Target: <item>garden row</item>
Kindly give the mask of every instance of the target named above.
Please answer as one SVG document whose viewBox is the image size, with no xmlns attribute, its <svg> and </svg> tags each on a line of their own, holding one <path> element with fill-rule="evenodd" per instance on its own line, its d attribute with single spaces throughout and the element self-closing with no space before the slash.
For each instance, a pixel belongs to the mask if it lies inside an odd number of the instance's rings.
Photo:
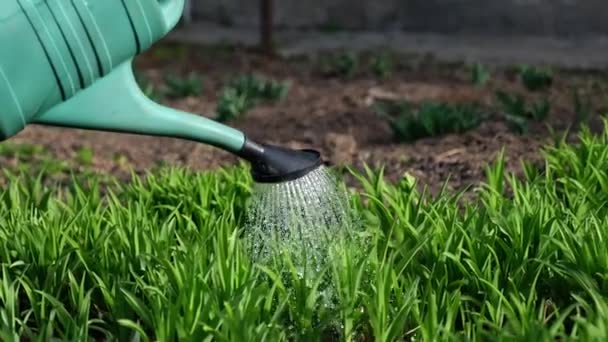
<svg viewBox="0 0 608 342">
<path fill-rule="evenodd" d="M 530 122 L 543 123 L 552 111 L 550 93 L 554 78 L 553 70 L 528 66 L 520 66 L 514 71 L 524 92 L 510 92 L 496 89 L 492 106 L 483 105 L 479 102 L 461 103 L 442 102 L 429 100 L 418 103 L 406 100 L 386 99 L 376 100 L 372 108 L 382 120 L 386 120 L 393 132 L 395 140 L 399 142 L 410 142 L 421 138 L 438 136 L 454 133 L 460 133 L 476 128 L 483 122 L 489 120 L 504 120 L 511 130 L 518 134 L 524 134 L 529 130 Z M 215 120 L 226 122 L 242 118 L 259 103 L 278 103 L 288 95 L 290 86 L 288 83 L 248 74 L 233 79 L 218 95 Z M 394 62 L 389 55 L 374 55 L 364 62 L 355 53 L 327 57 L 321 60 L 321 71 L 324 76 L 332 78 L 336 77 L 346 81 L 358 76 L 370 74 L 379 79 L 391 78 L 395 69 Z M 159 101 L 166 97 L 172 98 L 197 97 L 201 96 L 203 91 L 201 77 L 194 72 L 185 77 L 171 74 L 165 77 L 163 86 L 157 88 L 140 75 L 138 78 L 143 89 L 151 97 Z M 573 129 L 583 124 L 588 124 L 593 112 L 590 98 L 585 96 L 577 89 L 573 88 L 571 92 L 571 107 L 575 118 L 570 124 Z M 493 76 L 482 64 L 474 64 L 470 69 L 470 82 L 479 89 L 483 89 Z"/>
<path fill-rule="evenodd" d="M 583 130 L 579 145 L 569 145 L 559 140 L 545 151 L 546 165 L 541 170 L 524 163 L 525 179 L 506 174 L 502 158 L 488 167 L 486 182 L 477 189 L 478 199 L 464 203 L 458 194 L 443 193 L 433 198 L 417 191 L 414 179 L 407 176 L 394 186 L 384 181 L 382 171 L 354 173 L 364 191 L 350 194 L 353 213 L 361 219 L 356 239 L 340 245 L 325 271 L 311 274 L 312 279 L 329 279 L 329 284 L 307 282 L 289 270 L 253 265 L 242 247 L 240 237 L 252 184 L 245 166 L 200 174 L 180 169 L 166 169 L 102 188 L 95 176 L 73 181 L 67 188 L 46 187 L 43 181 L 47 172 L 9 174 L 10 181 L 0 192 L 0 338 L 4 341 L 35 340 L 205 341 L 362 340 L 393 341 L 400 339 L 422 341 L 543 341 L 568 340 L 605 341 L 608 337 L 608 230 L 608 132 L 598 137 Z M 330 306 L 319 299 L 327 289 L 336 294 Z"/>
</svg>

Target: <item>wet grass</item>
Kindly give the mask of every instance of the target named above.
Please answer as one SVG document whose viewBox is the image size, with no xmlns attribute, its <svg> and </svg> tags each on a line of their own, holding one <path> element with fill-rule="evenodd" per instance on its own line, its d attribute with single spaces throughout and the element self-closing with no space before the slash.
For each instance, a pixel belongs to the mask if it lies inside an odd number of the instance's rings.
<svg viewBox="0 0 608 342">
<path fill-rule="evenodd" d="M 446 193 L 432 198 L 416 190 L 414 179 L 407 177 L 397 184 L 385 183 L 381 170 L 355 174 L 363 190 L 350 194 L 350 205 L 362 222 L 358 240 L 339 246 L 327 269 L 313 277 L 329 276 L 338 291 L 336 306 L 321 305 L 319 284 L 276 276 L 284 270 L 252 264 L 240 244 L 246 204 L 251 192 L 251 180 L 245 167 L 196 174 L 182 169 L 164 169 L 126 183 L 114 182 L 102 193 L 97 178 L 77 179 L 63 187 L 45 186 L 42 181 L 44 168 L 35 173 L 24 170 L 8 174 L 9 181 L 0 191 L 0 338 L 5 341 L 30 340 L 210 341 L 359 340 L 392 341 L 400 339 L 422 341 L 450 340 L 503 341 L 606 340 L 608 336 L 608 205 L 608 134 L 595 137 L 583 130 L 579 144 L 569 146 L 559 141 L 545 150 L 546 162 L 543 171 L 526 165 L 525 180 L 506 174 L 501 158 L 487 168 L 487 181 L 477 189 L 477 199 L 462 206 L 459 194 Z"/>
</svg>

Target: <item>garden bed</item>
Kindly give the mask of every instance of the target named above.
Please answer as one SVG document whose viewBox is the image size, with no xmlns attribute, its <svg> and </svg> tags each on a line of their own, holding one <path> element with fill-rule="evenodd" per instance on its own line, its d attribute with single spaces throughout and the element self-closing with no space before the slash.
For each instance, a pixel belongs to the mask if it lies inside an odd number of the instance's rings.
<svg viewBox="0 0 608 342">
<path fill-rule="evenodd" d="M 494 96 L 496 91 L 520 92 L 528 96 L 512 68 L 491 69 L 491 78 L 485 85 L 478 87 L 471 82 L 471 73 L 468 65 L 444 65 L 433 61 L 432 56 L 393 56 L 393 67 L 383 79 L 366 63 L 374 54 L 361 57 L 358 68 L 350 68 L 344 61 L 335 68 L 342 67 L 345 75 L 325 75 L 321 57 L 304 57 L 288 59 L 270 58 L 237 48 L 168 46 L 161 44 L 137 59 L 137 72 L 159 88 L 167 74 L 185 75 L 194 71 L 202 77 L 202 90 L 200 94 L 183 98 L 166 98 L 159 101 L 170 106 L 212 117 L 222 90 L 233 78 L 251 73 L 290 84 L 288 95 L 279 103 L 262 103 L 254 107 L 242 118 L 227 123 L 244 131 L 255 139 L 296 147 L 310 147 L 321 149 L 325 158 L 333 165 L 353 165 L 359 168 L 365 163 L 384 167 L 388 179 L 395 182 L 407 171 L 436 191 L 448 178 L 450 186 L 456 189 L 477 183 L 483 176 L 485 164 L 504 148 L 509 170 L 519 169 L 519 159 L 538 160 L 538 148 L 552 137 L 545 125 L 549 125 L 558 132 L 563 131 L 575 118 L 571 87 L 586 91 L 585 95 L 592 99 L 593 115 L 604 109 L 606 77 L 602 74 L 558 71 L 547 94 L 551 104 L 551 111 L 545 121 L 532 123 L 527 134 L 517 134 L 497 115 L 501 109 Z M 167 138 L 158 138 L 31 126 L 10 142 L 42 145 L 58 159 L 75 161 L 79 150 L 90 149 L 92 153 L 92 168 L 124 178 L 128 176 L 131 166 L 140 173 L 160 163 L 189 167 L 199 171 L 237 162 L 230 154 L 204 145 Z M 380 98 L 406 99 L 413 102 L 432 101 L 451 103 L 477 102 L 484 106 L 484 113 L 493 116 L 478 127 L 459 134 L 443 134 L 405 143 L 396 141 L 388 124 L 373 108 L 374 101 Z M 346 75 L 352 69 L 356 72 L 352 75 Z"/>
</svg>

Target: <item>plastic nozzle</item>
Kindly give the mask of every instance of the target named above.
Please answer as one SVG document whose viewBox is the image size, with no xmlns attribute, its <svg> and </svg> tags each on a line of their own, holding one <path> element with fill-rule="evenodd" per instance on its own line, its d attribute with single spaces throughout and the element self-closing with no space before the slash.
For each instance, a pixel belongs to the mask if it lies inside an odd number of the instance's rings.
<svg viewBox="0 0 608 342">
<path fill-rule="evenodd" d="M 282 147 L 265 144 L 258 144 L 246 139 L 243 148 L 237 155 L 250 163 L 252 167 L 252 176 L 255 181 L 259 183 L 277 183 L 289 181 L 300 178 L 317 169 L 323 163 L 319 152 L 314 150 L 307 149 L 303 150 L 295 150 Z"/>
</svg>

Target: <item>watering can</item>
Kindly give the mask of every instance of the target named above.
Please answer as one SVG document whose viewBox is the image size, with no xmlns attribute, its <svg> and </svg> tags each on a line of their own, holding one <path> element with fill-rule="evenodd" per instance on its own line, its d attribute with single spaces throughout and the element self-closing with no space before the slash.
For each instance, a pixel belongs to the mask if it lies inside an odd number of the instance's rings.
<svg viewBox="0 0 608 342">
<path fill-rule="evenodd" d="M 253 142 L 242 132 L 204 117 L 163 106 L 146 97 L 136 82 L 132 67 L 133 58 L 148 49 L 177 25 L 184 8 L 184 0 L 0 0 L 0 141 L 9 139 L 31 124 L 179 138 L 215 146 L 250 162 L 254 179 L 259 182 L 274 183 L 300 178 L 321 165 L 320 153 L 313 150 L 293 150 L 277 146 Z"/>
</svg>

